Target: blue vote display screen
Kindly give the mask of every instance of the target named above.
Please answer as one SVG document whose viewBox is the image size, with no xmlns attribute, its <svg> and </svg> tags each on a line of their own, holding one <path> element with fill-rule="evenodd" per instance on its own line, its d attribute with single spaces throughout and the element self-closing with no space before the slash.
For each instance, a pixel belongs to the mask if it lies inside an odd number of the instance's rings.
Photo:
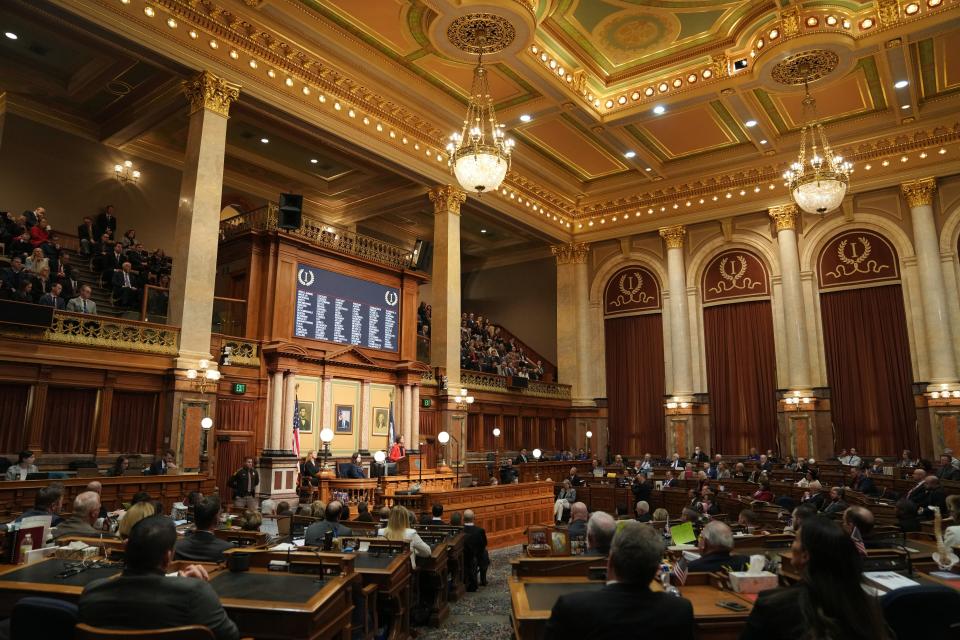
<svg viewBox="0 0 960 640">
<path fill-rule="evenodd" d="M 400 314 L 400 293 L 399 289 L 313 267 L 303 264 L 298 264 L 297 274 L 294 336 L 394 352 L 398 351 L 398 341 Z"/>
</svg>

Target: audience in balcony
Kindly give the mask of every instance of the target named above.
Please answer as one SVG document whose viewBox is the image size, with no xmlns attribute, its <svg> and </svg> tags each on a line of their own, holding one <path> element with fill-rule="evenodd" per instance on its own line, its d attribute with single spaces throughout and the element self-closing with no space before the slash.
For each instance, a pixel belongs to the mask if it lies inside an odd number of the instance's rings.
<svg viewBox="0 0 960 640">
<path fill-rule="evenodd" d="M 431 337 L 432 306 L 425 303 L 422 301 L 418 307 L 417 316 L 417 335 L 427 338 Z"/>
<path fill-rule="evenodd" d="M 544 371 L 542 361 L 532 362 L 513 338 L 503 339 L 501 328 L 482 316 L 476 316 L 472 313 L 463 313 L 461 319 L 461 369 L 480 371 L 510 377 L 520 377 L 535 380 L 542 379 Z"/>
<path fill-rule="evenodd" d="M 135 274 L 132 271 L 132 264 L 128 261 L 123 262 L 120 270 L 113 273 L 112 281 L 114 298 L 119 306 L 124 308 L 139 307 L 140 293 L 140 289 L 137 285 L 138 281 Z"/>
<path fill-rule="evenodd" d="M 114 213 L 114 205 L 106 205 L 97 217 L 95 227 L 97 237 L 101 237 L 108 232 L 111 237 L 115 237 L 117 226 L 117 220 Z"/>
<path fill-rule="evenodd" d="M 43 249 L 39 247 L 35 247 L 26 259 L 25 263 L 26 269 L 35 274 L 39 274 L 42 268 L 49 268 L 50 264 L 49 258 L 44 254 Z"/>
<path fill-rule="evenodd" d="M 84 257 L 91 257 L 94 245 L 96 244 L 99 237 L 96 230 L 92 217 L 86 215 L 82 220 L 81 224 L 77 228 L 77 235 L 80 246 L 80 255 Z"/>
<path fill-rule="evenodd" d="M 46 306 L 50 306 L 57 310 L 65 310 L 65 304 L 64 300 L 61 296 L 63 288 L 61 284 L 55 282 L 50 287 L 49 291 L 41 296 L 38 301 L 38 304 Z"/>
<path fill-rule="evenodd" d="M 97 315 L 97 309 L 95 301 L 91 300 L 92 288 L 87 284 L 82 284 L 79 293 L 77 297 L 70 299 L 66 306 L 66 310 L 74 312 L 92 315 Z"/>
</svg>

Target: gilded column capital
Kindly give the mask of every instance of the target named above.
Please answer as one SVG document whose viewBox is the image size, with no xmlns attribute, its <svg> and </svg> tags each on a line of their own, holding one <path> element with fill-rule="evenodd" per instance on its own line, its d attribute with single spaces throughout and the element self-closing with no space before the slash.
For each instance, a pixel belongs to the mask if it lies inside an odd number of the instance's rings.
<svg viewBox="0 0 960 640">
<path fill-rule="evenodd" d="M 555 257 L 558 265 L 563 264 L 582 264 L 586 262 L 589 254 L 589 248 L 587 243 L 581 242 L 574 242 L 569 244 L 555 245 L 551 245 L 551 252 Z"/>
<path fill-rule="evenodd" d="M 240 86 L 225 80 L 207 71 L 203 71 L 192 79 L 182 83 L 183 90 L 190 103 L 190 115 L 202 109 L 209 110 L 225 117 L 229 117 L 230 104 L 238 99 L 240 91 Z"/>
<path fill-rule="evenodd" d="M 451 185 L 442 185 L 431 188 L 428 192 L 429 198 L 434 205 L 434 214 L 449 213 L 460 215 L 460 205 L 466 201 L 466 192 L 459 188 Z"/>
<path fill-rule="evenodd" d="M 665 227 L 659 229 L 659 234 L 664 240 L 668 249 L 675 248 L 683 248 L 685 240 L 686 230 L 683 225 L 675 225 L 673 226 Z"/>
<path fill-rule="evenodd" d="M 932 177 L 928 177 L 906 182 L 901 184 L 901 190 L 911 208 L 927 205 L 932 205 L 933 201 L 933 194 L 936 188 L 936 180 Z"/>
<path fill-rule="evenodd" d="M 797 227 L 797 222 L 799 217 L 797 208 L 795 204 L 789 204 L 779 205 L 768 208 L 768 214 L 775 224 L 776 231 L 787 230 L 795 230 Z"/>
</svg>

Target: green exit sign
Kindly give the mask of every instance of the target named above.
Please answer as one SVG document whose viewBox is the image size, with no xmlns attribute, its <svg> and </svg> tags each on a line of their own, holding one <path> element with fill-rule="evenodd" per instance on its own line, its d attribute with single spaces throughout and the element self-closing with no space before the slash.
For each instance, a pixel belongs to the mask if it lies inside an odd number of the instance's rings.
<svg viewBox="0 0 960 640">
<path fill-rule="evenodd" d="M 425 398 L 421 399 L 422 408 L 428 408 L 432 406 L 432 400 L 429 398 Z"/>
<path fill-rule="evenodd" d="M 232 388 L 232 394 L 242 395 L 246 393 L 247 386 L 246 383 L 233 383 Z"/>
</svg>

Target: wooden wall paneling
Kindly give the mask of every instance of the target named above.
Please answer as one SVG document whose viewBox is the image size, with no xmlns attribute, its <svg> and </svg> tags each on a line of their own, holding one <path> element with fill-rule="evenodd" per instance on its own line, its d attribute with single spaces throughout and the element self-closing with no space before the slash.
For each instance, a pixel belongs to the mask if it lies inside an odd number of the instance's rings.
<svg viewBox="0 0 960 640">
<path fill-rule="evenodd" d="M 0 452 L 13 456 L 25 446 L 24 434 L 31 390 L 31 386 L 26 384 L 0 384 Z"/>
</svg>

